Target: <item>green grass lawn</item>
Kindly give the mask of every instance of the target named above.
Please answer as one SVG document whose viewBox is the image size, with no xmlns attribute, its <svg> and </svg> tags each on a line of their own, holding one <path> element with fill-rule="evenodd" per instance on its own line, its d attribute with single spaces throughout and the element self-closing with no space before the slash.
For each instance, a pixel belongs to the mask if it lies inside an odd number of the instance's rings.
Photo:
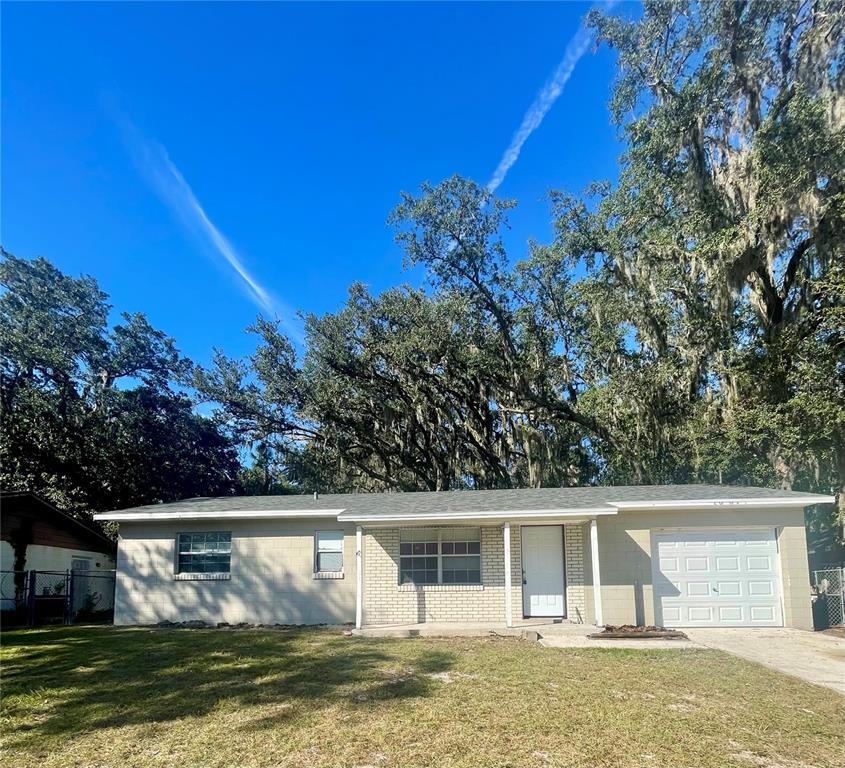
<svg viewBox="0 0 845 768">
<path fill-rule="evenodd" d="M 74 627 L 3 632 L 2 637 L 2 765 L 11 768 L 130 766 L 253 768 L 259 766 L 439 766 L 592 766 L 798 768 L 845 765 L 845 700 L 832 692 L 717 652 L 690 650 L 651 651 L 547 649 L 516 640 L 396 640 L 349 637 L 325 631 L 237 631 Z"/>
</svg>

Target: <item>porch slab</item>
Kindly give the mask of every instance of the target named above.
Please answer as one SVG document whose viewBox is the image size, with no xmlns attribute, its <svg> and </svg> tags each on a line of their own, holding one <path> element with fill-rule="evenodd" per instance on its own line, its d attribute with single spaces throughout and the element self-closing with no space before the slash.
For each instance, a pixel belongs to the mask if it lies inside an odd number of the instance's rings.
<svg viewBox="0 0 845 768">
<path fill-rule="evenodd" d="M 599 640 L 589 638 L 597 629 L 594 625 L 572 623 L 565 621 L 550 622 L 543 619 L 516 621 L 512 627 L 506 627 L 504 623 L 499 624 L 483 623 L 445 623 L 437 622 L 396 625 L 370 626 L 354 630 L 351 634 L 369 637 L 402 638 L 418 637 L 437 638 L 475 637 L 509 637 L 535 641 L 548 648 L 605 648 L 649 650 L 654 649 L 702 649 L 703 645 L 687 640 L 639 639 Z"/>
<path fill-rule="evenodd" d="M 478 637 L 497 636 L 522 638 L 527 631 L 542 635 L 541 629 L 547 632 L 554 626 L 563 626 L 563 622 L 553 623 L 543 619 L 533 620 L 529 619 L 514 623 L 513 627 L 507 627 L 505 623 L 431 622 L 394 625 L 373 625 L 353 630 L 351 634 L 369 637 L 388 637 L 392 638 L 413 637 L 449 638 L 454 637 Z"/>
</svg>

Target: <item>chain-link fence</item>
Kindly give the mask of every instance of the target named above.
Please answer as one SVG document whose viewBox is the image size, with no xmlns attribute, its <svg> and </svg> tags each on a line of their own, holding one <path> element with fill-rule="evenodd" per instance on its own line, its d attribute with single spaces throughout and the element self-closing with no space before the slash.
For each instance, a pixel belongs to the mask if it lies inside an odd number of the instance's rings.
<svg viewBox="0 0 845 768">
<path fill-rule="evenodd" d="M 19 626 L 27 623 L 28 590 L 29 580 L 27 571 L 0 571 L 0 616 L 3 626 Z"/>
<path fill-rule="evenodd" d="M 114 612 L 115 571 L 73 570 L 70 576 L 70 622 L 86 623 L 97 622 L 112 622 Z"/>
<path fill-rule="evenodd" d="M 814 570 L 814 585 L 818 596 L 817 600 L 819 620 L 815 623 L 825 625 L 818 628 L 826 628 L 845 624 L 845 567 Z"/>
<path fill-rule="evenodd" d="M 64 624 L 98 622 L 109 622 L 113 620 L 115 571 L 72 570 L 64 571 L 0 571 L 0 608 L 3 626 L 31 626 L 60 623 Z"/>
</svg>

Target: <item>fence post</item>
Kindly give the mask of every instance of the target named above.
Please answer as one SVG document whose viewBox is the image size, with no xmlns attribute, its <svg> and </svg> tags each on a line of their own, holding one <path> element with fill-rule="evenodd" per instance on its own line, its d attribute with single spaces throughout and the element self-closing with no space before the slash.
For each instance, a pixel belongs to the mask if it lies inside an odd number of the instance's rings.
<svg viewBox="0 0 845 768">
<path fill-rule="evenodd" d="M 28 621 L 28 626 L 35 626 L 35 593 L 36 589 L 37 573 L 34 569 L 29 572 L 29 585 L 27 599 L 28 603 L 27 607 Z"/>
<path fill-rule="evenodd" d="M 845 564 L 839 570 L 839 620 L 845 625 Z"/>
<path fill-rule="evenodd" d="M 66 597 L 64 623 L 68 625 L 72 623 L 73 617 L 74 595 L 74 583 L 75 581 L 72 570 L 66 572 L 67 587 L 65 591 Z"/>
</svg>

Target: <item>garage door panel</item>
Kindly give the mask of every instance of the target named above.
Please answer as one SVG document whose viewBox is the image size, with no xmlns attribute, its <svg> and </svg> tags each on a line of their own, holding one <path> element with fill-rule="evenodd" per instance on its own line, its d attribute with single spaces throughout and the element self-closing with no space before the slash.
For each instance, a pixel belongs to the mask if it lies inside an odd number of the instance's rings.
<svg viewBox="0 0 845 768">
<path fill-rule="evenodd" d="M 743 593 L 741 581 L 718 581 L 716 584 L 717 594 L 723 597 L 732 597 L 741 596 Z"/>
<path fill-rule="evenodd" d="M 653 550 L 655 557 L 654 590 L 658 619 L 667 626 L 781 626 L 780 580 L 775 533 L 773 529 L 748 531 L 738 530 L 719 532 L 681 531 L 653 534 Z"/>
<path fill-rule="evenodd" d="M 743 607 L 740 605 L 724 605 L 722 606 L 718 606 L 718 617 L 720 622 L 725 623 L 734 623 L 743 622 L 745 617 L 744 616 Z"/>
<path fill-rule="evenodd" d="M 773 606 L 767 605 L 756 606 L 752 605 L 750 608 L 750 617 L 753 622 L 758 623 L 769 623 L 775 621 L 775 611 Z"/>
<path fill-rule="evenodd" d="M 687 608 L 687 615 L 689 620 L 695 622 L 702 622 L 711 623 L 713 619 L 713 606 L 709 605 L 694 605 Z"/>
<path fill-rule="evenodd" d="M 709 597 L 711 588 L 709 582 L 687 582 L 687 596 L 692 597 Z"/>
</svg>

